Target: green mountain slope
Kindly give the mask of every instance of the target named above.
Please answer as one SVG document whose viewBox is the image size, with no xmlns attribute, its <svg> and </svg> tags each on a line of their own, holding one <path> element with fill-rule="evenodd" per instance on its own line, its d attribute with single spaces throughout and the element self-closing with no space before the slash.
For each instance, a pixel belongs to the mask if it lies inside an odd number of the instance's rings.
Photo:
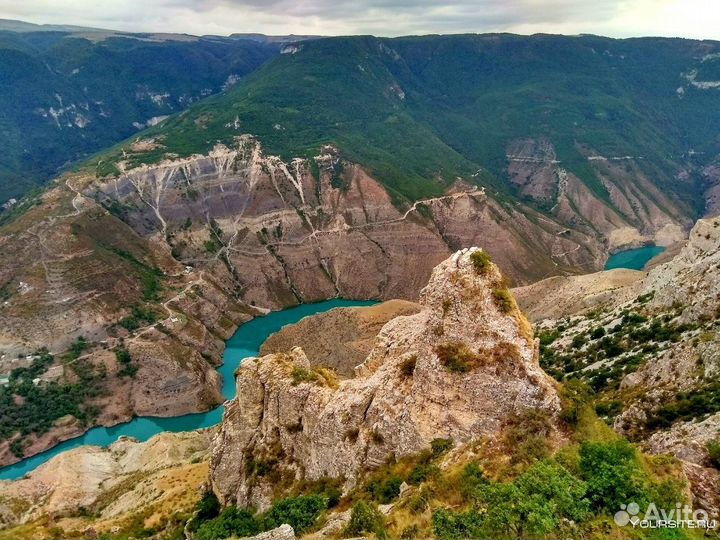
<svg viewBox="0 0 720 540">
<path fill-rule="evenodd" d="M 280 45 L 257 40 L 183 36 L 163 36 L 70 31 L 0 31 L 0 132 L 3 144 L 3 154 L 0 158 L 0 203 L 24 193 L 31 187 L 57 174 L 58 168 L 128 137 L 160 118 L 180 110 L 254 70 L 278 51 Z"/>
<path fill-rule="evenodd" d="M 720 43 L 656 38 L 620 40 L 589 36 L 456 35 L 383 39 L 371 37 L 330 38 L 303 43 L 268 63 L 230 91 L 201 102 L 148 132 L 149 136 L 161 136 L 163 145 L 152 152 L 131 156 L 130 163 L 153 162 L 168 153 L 183 155 L 205 152 L 218 142 L 230 143 L 235 135 L 248 132 L 258 137 L 268 152 L 286 157 L 315 154 L 323 143 L 335 143 L 348 158 L 366 166 L 393 191 L 411 199 L 438 194 L 459 176 L 507 189 L 507 150 L 509 142 L 520 139 L 548 139 L 564 167 L 580 177 L 596 196 L 609 202 L 610 196 L 586 157 L 591 156 L 619 157 L 634 156 L 642 170 L 694 212 L 701 208 L 700 183 L 693 177 L 681 184 L 675 180 L 676 174 L 689 163 L 688 151 L 695 150 L 695 160 L 716 155 L 719 147 L 720 89 L 702 87 L 720 67 L 720 59 L 711 55 L 720 50 Z"/>
</svg>

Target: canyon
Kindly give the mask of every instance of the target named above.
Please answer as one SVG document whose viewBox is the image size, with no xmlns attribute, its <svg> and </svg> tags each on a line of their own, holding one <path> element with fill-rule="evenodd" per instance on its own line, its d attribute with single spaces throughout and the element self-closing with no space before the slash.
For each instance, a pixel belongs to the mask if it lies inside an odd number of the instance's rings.
<svg viewBox="0 0 720 540">
<path fill-rule="evenodd" d="M 506 534 L 493 521 L 514 492 L 555 511 L 512 525 L 517 536 L 579 535 L 601 530 L 621 534 L 609 518 L 620 502 L 598 492 L 593 474 L 615 458 L 634 471 L 638 498 L 667 493 L 714 512 L 720 508 L 717 486 L 720 228 L 717 216 L 720 150 L 712 126 L 718 110 L 711 72 L 719 61 L 717 42 L 661 39 L 613 40 L 592 36 L 507 35 L 378 38 L 372 36 L 245 42 L 247 38 L 191 38 L 182 46 L 171 36 L 155 36 L 155 48 L 233 50 L 237 70 L 207 73 L 212 90 L 191 86 L 185 94 L 147 89 L 133 95 L 140 108 L 131 137 L 68 169 L 45 187 L 3 207 L 0 220 L 0 467 L 40 453 L 97 426 L 118 426 L 136 417 L 172 417 L 213 410 L 225 401 L 219 367 L 228 341 L 241 325 L 275 311 L 330 299 L 375 300 L 371 307 L 334 309 L 302 320 L 273 334 L 234 374 L 237 395 L 225 403 L 223 421 L 216 427 L 185 433 L 164 433 L 143 442 L 124 437 L 108 447 L 80 447 L 56 456 L 22 479 L 0 485 L 0 538 L 11 535 L 210 537 L 226 524 L 223 516 L 245 516 L 233 535 L 342 536 L 489 536 Z M 37 112 L 73 134 L 101 126 L 102 104 Z M 601 270 L 611 254 L 648 245 L 668 248 L 643 270 Z M 316 508 L 309 523 L 277 520 L 294 504 Z M 82 46 L 104 51 L 136 37 L 111 35 Z M 536 490 L 547 484 L 573 495 L 571 504 Z M 132 132 L 106 128 L 97 148 Z M 60 47 L 79 39 L 71 30 L 49 41 Z M 49 153 L 40 170 L 56 170 L 57 156 Z M 362 511 L 375 525 L 352 525 Z M 539 522 L 555 524 L 548 530 L 522 528 Z"/>
</svg>

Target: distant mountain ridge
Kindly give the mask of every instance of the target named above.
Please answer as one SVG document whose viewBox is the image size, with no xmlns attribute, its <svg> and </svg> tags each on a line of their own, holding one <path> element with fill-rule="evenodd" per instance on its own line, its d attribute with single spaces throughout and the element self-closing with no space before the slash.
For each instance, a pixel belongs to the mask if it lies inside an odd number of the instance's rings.
<svg viewBox="0 0 720 540">
<path fill-rule="evenodd" d="M 267 43 L 271 42 L 284 43 L 318 38 L 322 36 L 312 35 L 268 35 L 260 33 L 233 33 L 228 36 L 212 35 L 197 35 L 182 33 L 152 32 L 136 32 L 111 29 L 61 24 L 39 24 L 13 19 L 0 19 L 0 31 L 10 31 L 22 33 L 33 32 L 60 32 L 85 35 L 95 33 L 141 39 L 145 36 L 162 36 L 169 40 L 195 38 L 195 39 L 216 37 L 222 39 L 247 39 Z"/>
<path fill-rule="evenodd" d="M 54 31 L 67 32 L 86 31 L 115 32 L 111 30 L 74 25 L 54 24 L 40 24 L 32 23 L 20 20 L 8 19 L 0 19 L 0 31 L 30 32 L 43 31 Z"/>
<path fill-rule="evenodd" d="M 233 121 L 238 116 L 242 132 L 257 136 L 268 152 L 287 157 L 312 154 L 323 144 L 334 143 L 353 160 L 371 168 L 389 188 L 410 199 L 439 194 L 459 177 L 478 179 L 550 208 L 558 189 L 529 173 L 522 177 L 512 164 L 522 161 L 557 165 L 580 178 L 594 196 L 623 213 L 600 169 L 605 164 L 624 161 L 667 191 L 690 213 L 702 211 L 705 185 L 701 170 L 720 154 L 720 89 L 720 42 L 653 38 L 618 40 L 593 36 L 578 36 L 490 34 L 385 38 L 362 36 L 322 39 L 297 44 L 233 90 L 201 104 L 148 134 L 162 136 L 168 154 L 206 153 L 217 142 L 229 143 L 239 133 Z M 137 157 L 137 162 L 151 162 L 163 153 Z M 205 119 L 199 126 L 193 123 L 201 116 Z"/>
<path fill-rule="evenodd" d="M 230 86 L 278 53 L 284 42 L 279 36 L 270 39 L 210 36 L 201 37 L 178 34 L 140 34 L 64 25 L 35 25 L 18 21 L 2 20 L 0 24 L 0 127 L 4 151 L 0 161 L 0 205 L 12 197 L 17 198 L 55 175 L 70 164 L 117 142 L 205 97 Z"/>
</svg>

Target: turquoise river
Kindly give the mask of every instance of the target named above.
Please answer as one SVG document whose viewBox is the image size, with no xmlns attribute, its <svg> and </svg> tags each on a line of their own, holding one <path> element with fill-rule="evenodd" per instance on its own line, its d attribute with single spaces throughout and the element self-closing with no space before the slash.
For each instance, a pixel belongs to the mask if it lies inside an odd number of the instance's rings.
<svg viewBox="0 0 720 540">
<path fill-rule="evenodd" d="M 640 248 L 622 251 L 610 256 L 605 265 L 605 270 L 620 268 L 624 268 L 636 270 L 642 270 L 649 261 L 657 255 L 663 252 L 666 248 L 658 246 L 648 246 Z"/>
<path fill-rule="evenodd" d="M 98 427 L 91 429 L 81 436 L 66 441 L 44 452 L 23 460 L 15 464 L 0 469 L 0 480 L 15 479 L 21 477 L 61 452 L 83 445 L 108 446 L 122 436 L 134 437 L 140 441 L 144 441 L 161 432 L 177 432 L 209 427 L 218 424 L 222 419 L 223 407 L 219 406 L 208 412 L 169 418 L 149 417 L 137 417 L 130 421 L 110 428 Z M 312 304 L 305 304 L 256 318 L 240 326 L 234 335 L 226 342 L 223 365 L 217 369 L 223 378 L 223 395 L 230 400 L 236 393 L 234 372 L 244 357 L 258 356 L 260 347 L 269 335 L 276 332 L 286 325 L 294 323 L 307 316 L 326 311 L 338 307 L 365 306 L 372 305 L 377 302 L 336 299 Z"/>
</svg>

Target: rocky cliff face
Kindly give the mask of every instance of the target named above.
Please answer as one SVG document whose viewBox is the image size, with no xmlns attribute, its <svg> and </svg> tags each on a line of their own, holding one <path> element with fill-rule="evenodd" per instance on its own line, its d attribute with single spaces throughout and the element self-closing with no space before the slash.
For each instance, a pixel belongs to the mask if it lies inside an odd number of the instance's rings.
<svg viewBox="0 0 720 540">
<path fill-rule="evenodd" d="M 301 348 L 245 361 L 237 374 L 238 396 L 227 406 L 221 429 L 214 443 L 211 477 L 213 487 L 222 501 L 266 507 L 280 482 L 325 477 L 344 478 L 349 488 L 363 471 L 381 465 L 392 453 L 398 458 L 428 448 L 431 440 L 442 436 L 460 443 L 497 436 L 509 420 L 526 409 L 542 409 L 552 416 L 560 409 L 554 385 L 537 365 L 537 349 L 528 323 L 502 290 L 502 279 L 494 264 L 478 272 L 473 262 L 473 254 L 482 253 L 475 249 L 460 251 L 437 266 L 419 298 L 419 313 L 394 317 L 383 326 L 365 360 L 357 366 L 353 377 L 340 379 L 333 372 L 314 366 Z M 272 474 L 266 474 L 268 464 L 272 464 Z"/>
<path fill-rule="evenodd" d="M 166 161 L 158 165 L 134 167 L 115 178 L 94 183 L 84 192 L 121 216 L 141 236 L 169 242 L 174 254 L 184 262 L 208 268 L 223 278 L 227 287 L 237 289 L 245 301 L 272 308 L 335 296 L 415 299 L 434 266 L 455 250 L 465 246 L 481 244 L 516 282 L 525 283 L 566 268 L 598 268 L 604 257 L 601 239 L 587 231 L 577 232 L 560 221 L 542 219 L 529 207 L 504 205 L 483 190 L 461 183 L 446 196 L 417 202 L 411 206 L 396 205 L 388 192 L 359 166 L 344 160 L 334 148 L 328 146 L 314 159 L 297 158 L 287 162 L 263 154 L 261 146 L 250 136 L 241 136 L 234 148 L 219 146 L 207 155 Z"/>
<path fill-rule="evenodd" d="M 700 219 L 691 230 L 686 243 L 678 255 L 666 264 L 657 267 L 650 272 L 644 284 L 646 292 L 654 292 L 652 305 L 661 308 L 668 308 L 674 305 L 683 305 L 683 320 L 695 320 L 711 317 L 717 317 L 720 306 L 720 279 L 717 274 L 720 267 L 720 217 Z"/>
<path fill-rule="evenodd" d="M 682 203 L 670 199 L 653 183 L 640 165 L 643 158 L 638 156 L 603 156 L 589 149 L 582 151 L 590 169 L 598 179 L 601 187 L 608 195 L 603 197 L 565 167 L 557 157 L 554 146 L 546 139 L 513 140 L 507 146 L 508 176 L 521 195 L 550 209 L 550 213 L 563 222 L 590 235 L 598 234 L 605 239 L 610 251 L 642 245 L 649 242 L 667 246 L 684 239 L 687 230 L 691 224 L 687 217 L 688 212 Z"/>
<path fill-rule="evenodd" d="M 26 213 L 0 230 L 0 255 L 6 262 L 0 270 L 0 354 L 2 375 L 26 364 L 18 359 L 44 346 L 60 354 L 81 334 L 98 345 L 86 355 L 93 364 L 115 374 L 120 370 L 109 351 L 120 337 L 126 339 L 142 370 L 131 384 L 112 376 L 106 386 L 110 398 L 96 404 L 103 410 L 97 422 L 109 425 L 139 414 L 171 415 L 203 410 L 221 400 L 213 368 L 220 360 L 223 342 L 240 323 L 265 310 L 334 297 L 416 299 L 434 266 L 462 247 L 481 244 L 508 273 L 515 283 L 523 284 L 548 275 L 599 268 L 605 258 L 608 229 L 601 234 L 579 224 L 577 216 L 543 215 L 522 204 L 508 204 L 493 194 L 458 180 L 447 195 L 406 205 L 396 202 L 377 180 L 327 146 L 316 158 L 285 161 L 264 154 L 256 139 L 242 135 L 231 149 L 220 145 L 207 155 L 168 159 L 159 164 L 130 167 L 131 163 L 162 146 L 162 140 L 139 139 L 129 146 L 120 176 L 99 178 L 86 170 L 63 178 Z M 141 320 L 137 335 L 129 335 L 119 326 L 139 305 L 153 310 L 160 324 Z M 70 435 L 55 426 L 43 439 L 30 442 L 27 451 L 34 453 Z M 2 462 L 13 460 L 7 441 L 0 449 Z"/>
<path fill-rule="evenodd" d="M 89 344 L 79 360 L 88 364 L 90 370 L 102 376 L 100 396 L 91 397 L 85 405 L 98 407 L 99 413 L 91 422 L 83 425 L 73 418 L 59 418 L 43 435 L 29 434 L 23 441 L 24 455 L 32 455 L 86 430 L 93 423 L 111 426 L 137 415 L 171 416 L 206 410 L 222 402 L 220 379 L 215 369 L 221 360 L 225 341 L 239 325 L 260 312 L 234 298 L 209 274 L 185 268 L 172 258 L 166 247 L 137 236 L 130 227 L 79 192 L 92 178 L 80 172 L 44 194 L 29 211 L 1 229 L 0 252 L 5 263 L 0 267 L 1 298 L 0 313 L 0 377 L 32 363 L 27 356 L 46 346 L 55 357 L 53 365 L 38 377 L 41 385 L 76 381 L 72 363 L 63 362 L 63 356 L 76 337 L 83 336 Z M 136 372 L 134 377 L 124 376 L 114 351 L 119 344 L 127 349 Z M 17 453 L 10 450 L 12 436 L 0 442 L 0 465 L 18 461 Z"/>
<path fill-rule="evenodd" d="M 673 312 L 678 322 L 697 329 L 684 335 L 682 339 L 654 360 L 643 365 L 636 372 L 629 374 L 623 379 L 621 387 L 628 392 L 639 389 L 645 389 L 641 399 L 634 399 L 631 404 L 616 421 L 615 428 L 628 433 L 646 421 L 649 412 L 673 400 L 678 391 L 697 391 L 708 387 L 720 376 L 720 344 L 717 331 L 717 323 L 720 318 L 720 280 L 717 275 L 720 268 L 720 218 L 710 218 L 698 221 L 690 233 L 688 241 L 679 254 L 670 261 L 652 270 L 644 281 L 644 294 L 652 294 L 651 308 L 663 312 Z"/>
</svg>

